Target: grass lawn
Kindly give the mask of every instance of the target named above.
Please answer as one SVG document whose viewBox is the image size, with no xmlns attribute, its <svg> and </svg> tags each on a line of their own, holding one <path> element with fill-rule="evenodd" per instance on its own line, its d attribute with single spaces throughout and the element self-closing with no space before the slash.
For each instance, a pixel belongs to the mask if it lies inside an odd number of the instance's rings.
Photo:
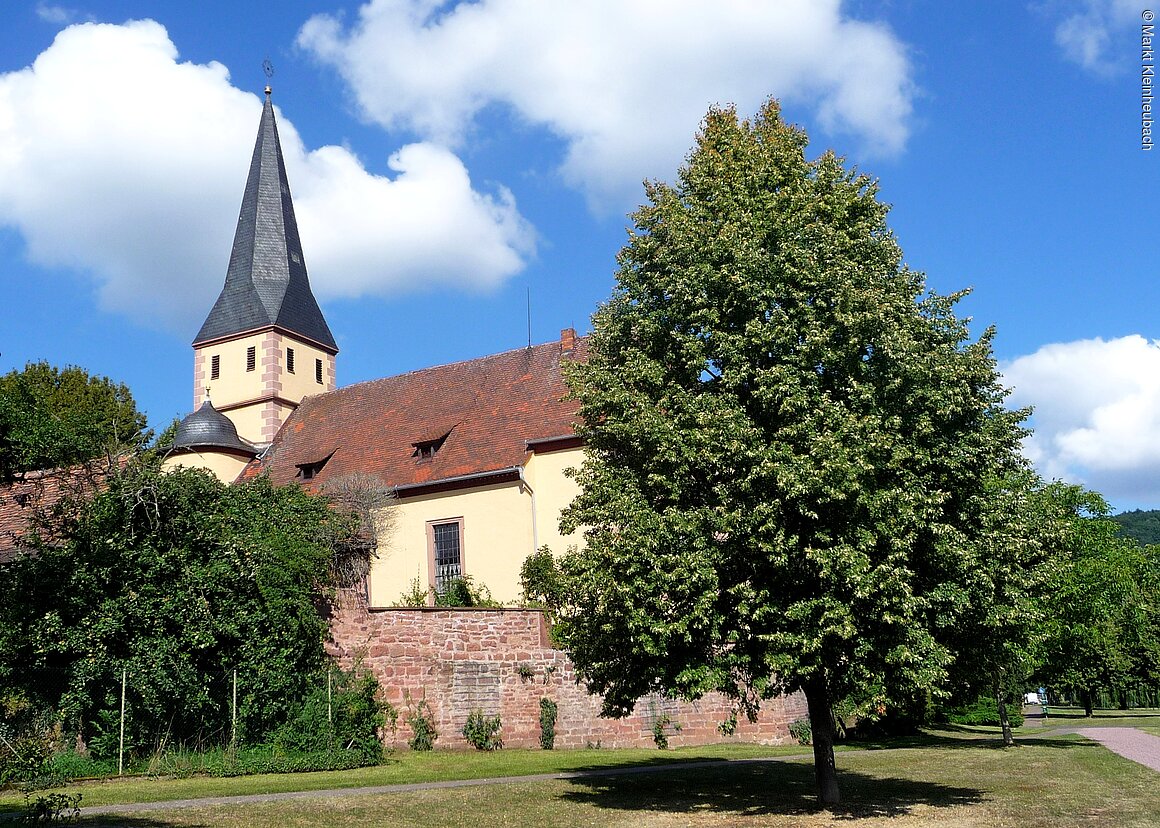
<svg viewBox="0 0 1160 828">
<path fill-rule="evenodd" d="M 829 812 L 815 808 L 812 764 L 807 761 L 761 761 L 755 757 L 803 752 L 799 746 L 775 749 L 736 745 L 666 751 L 591 751 L 401 754 L 393 764 L 359 771 L 234 779 L 136 780 L 69 788 L 84 793 L 83 805 L 128 801 L 389 784 L 399 782 L 555 772 L 564 770 L 724 758 L 741 760 L 726 767 L 690 768 L 643 774 L 273 802 L 221 805 L 89 818 L 82 825 L 167 826 L 235 826 L 239 828 L 287 828 L 310 825 L 363 826 L 478 826 L 501 825 L 569 826 L 827 826 L 842 825 L 917 828 L 1096 826 L 1115 828 L 1150 828 L 1160 825 L 1157 774 L 1075 736 L 1037 737 L 1035 728 L 1022 729 L 1017 748 L 999 748 L 992 728 L 964 728 L 934 733 L 891 750 L 845 750 L 837 758 L 844 805 Z M 1135 721 L 1136 717 L 1106 716 L 1091 724 L 1108 725 Z"/>
</svg>

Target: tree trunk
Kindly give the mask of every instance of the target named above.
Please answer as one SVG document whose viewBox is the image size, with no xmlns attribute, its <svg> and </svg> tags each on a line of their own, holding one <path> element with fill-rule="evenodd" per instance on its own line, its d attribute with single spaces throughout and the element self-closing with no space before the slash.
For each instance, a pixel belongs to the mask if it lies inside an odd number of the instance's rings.
<svg viewBox="0 0 1160 828">
<path fill-rule="evenodd" d="M 834 805 L 840 803 L 840 795 L 836 775 L 834 751 L 834 741 L 835 737 L 832 712 L 828 689 L 824 675 L 809 683 L 804 689 L 806 696 L 810 720 L 815 766 L 815 775 L 819 803 L 823 805 Z"/>
<path fill-rule="evenodd" d="M 1085 716 L 1090 718 L 1094 715 L 1093 706 L 1093 695 L 1091 691 L 1087 689 L 1082 691 L 1082 699 L 1085 711 Z"/>
<path fill-rule="evenodd" d="M 1005 702 L 1005 695 L 999 683 L 996 682 L 994 689 L 998 712 L 1002 731 L 1003 743 L 1005 747 L 1009 747 L 1013 745 L 1014 741 L 1007 706 Z"/>
<path fill-rule="evenodd" d="M 1129 701 L 1129 694 L 1127 689 L 1121 690 L 1119 695 L 1120 707 L 1121 710 L 1128 710 L 1130 706 Z"/>
</svg>

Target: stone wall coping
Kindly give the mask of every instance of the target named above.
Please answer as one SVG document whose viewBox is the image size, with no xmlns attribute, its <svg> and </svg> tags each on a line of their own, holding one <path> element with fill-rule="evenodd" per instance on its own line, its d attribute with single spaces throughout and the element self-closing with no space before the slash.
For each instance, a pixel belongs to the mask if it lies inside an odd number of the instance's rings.
<svg viewBox="0 0 1160 828">
<path fill-rule="evenodd" d="M 461 613 L 478 613 L 487 612 L 510 613 L 534 613 L 543 616 L 545 612 L 542 608 L 526 607 L 379 607 L 369 606 L 365 608 L 368 613 L 434 613 L 438 612 Z"/>
</svg>

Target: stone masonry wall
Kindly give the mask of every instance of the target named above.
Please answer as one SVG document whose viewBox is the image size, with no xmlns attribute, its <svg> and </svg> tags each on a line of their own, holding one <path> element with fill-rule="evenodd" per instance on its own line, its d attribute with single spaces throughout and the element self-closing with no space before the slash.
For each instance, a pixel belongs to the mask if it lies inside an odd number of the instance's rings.
<svg viewBox="0 0 1160 828">
<path fill-rule="evenodd" d="M 539 699 L 545 696 L 557 702 L 556 747 L 571 748 L 598 745 L 605 747 L 653 747 L 653 724 L 667 715 L 670 722 L 664 729 L 672 747 L 735 741 L 771 744 L 789 741 L 787 724 L 806 715 L 805 699 L 800 694 L 764 703 L 757 723 L 750 723 L 741 716 L 734 736 L 722 736 L 717 726 L 729 716 L 730 706 L 725 697 L 714 695 L 693 703 L 678 702 L 658 696 L 641 698 L 632 716 L 619 720 L 599 718 L 599 699 L 584 690 L 567 655 L 551 646 L 543 612 L 525 609 L 406 609 L 368 610 L 363 602 L 346 598 L 336 609 L 331 623 L 331 652 L 346 669 L 358 662 L 374 671 L 392 704 L 400 711 L 399 727 L 387 746 L 404 747 L 412 732 L 402 721 L 411 703 L 424 698 L 431 709 L 439 736 L 436 748 L 467 748 L 461 730 L 469 713 L 477 708 L 502 718 L 502 737 L 507 747 L 539 747 Z"/>
</svg>

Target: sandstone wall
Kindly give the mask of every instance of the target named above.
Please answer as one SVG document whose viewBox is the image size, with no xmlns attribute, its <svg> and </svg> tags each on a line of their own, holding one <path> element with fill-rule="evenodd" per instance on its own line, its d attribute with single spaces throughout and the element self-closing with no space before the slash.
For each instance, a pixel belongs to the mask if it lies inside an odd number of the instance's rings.
<svg viewBox="0 0 1160 828">
<path fill-rule="evenodd" d="M 769 744 L 789 741 L 787 724 L 806 715 L 805 701 L 801 694 L 764 703 L 758 722 L 750 723 L 741 716 L 735 736 L 723 737 L 717 726 L 730 715 L 727 699 L 715 695 L 694 703 L 677 702 L 658 696 L 641 698 L 632 716 L 617 720 L 599 718 L 599 700 L 577 684 L 574 668 L 564 653 L 551 647 L 543 612 L 524 609 L 403 609 L 368 610 L 364 602 L 347 599 L 336 610 L 331 624 L 332 652 L 346 668 L 358 661 L 373 670 L 401 715 L 398 729 L 390 741 L 391 746 L 404 747 L 412 732 L 402 721 L 410 702 L 425 698 L 431 709 L 439 735 L 436 748 L 467 748 L 460 730 L 473 708 L 501 717 L 503 743 L 509 747 L 539 747 L 539 699 L 546 696 L 557 703 L 556 747 L 653 747 L 653 725 L 668 716 L 665 732 L 671 747 L 737 741 Z"/>
</svg>

